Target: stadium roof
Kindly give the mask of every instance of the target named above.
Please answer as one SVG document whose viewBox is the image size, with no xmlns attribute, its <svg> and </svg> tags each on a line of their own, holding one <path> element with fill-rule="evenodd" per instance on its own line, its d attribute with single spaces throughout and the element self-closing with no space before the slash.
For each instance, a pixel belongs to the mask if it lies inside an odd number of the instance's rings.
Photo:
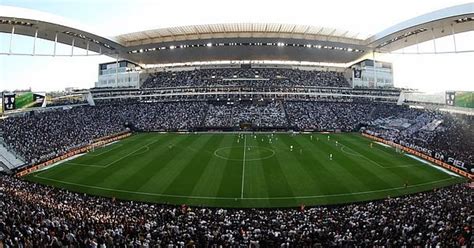
<svg viewBox="0 0 474 248">
<path fill-rule="evenodd" d="M 177 63 L 182 62 L 223 60 L 282 60 L 339 63 L 350 63 L 373 51 L 391 52 L 418 43 L 452 34 L 474 30 L 474 2 L 443 9 L 419 16 L 388 28 L 371 36 L 355 32 L 323 27 L 304 25 L 265 23 L 239 23 L 196 25 L 156 29 L 124 34 L 113 37 L 107 37 L 91 29 L 56 16 L 37 11 L 13 7 L 0 7 L 0 32 L 25 35 L 66 44 L 115 57 L 119 57 L 143 64 Z"/>
<path fill-rule="evenodd" d="M 165 28 L 129 33 L 116 36 L 115 39 L 121 43 L 127 46 L 144 45 L 152 43 L 160 43 L 164 42 L 189 40 L 206 39 L 231 38 L 235 37 L 274 38 L 285 38 L 319 40 L 323 39 L 338 42 L 352 43 L 361 45 L 369 36 L 365 34 L 332 28 L 304 25 L 268 23 L 230 23 L 228 24 L 219 24 L 197 25 Z"/>
</svg>

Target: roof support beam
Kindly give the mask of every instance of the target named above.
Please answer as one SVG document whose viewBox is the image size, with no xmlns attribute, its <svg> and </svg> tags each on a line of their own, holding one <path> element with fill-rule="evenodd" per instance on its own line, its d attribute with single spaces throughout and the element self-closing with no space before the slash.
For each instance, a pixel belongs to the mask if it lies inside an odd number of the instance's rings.
<svg viewBox="0 0 474 248">
<path fill-rule="evenodd" d="M 419 43 L 418 38 L 418 34 L 419 33 L 415 34 L 416 45 L 416 49 L 418 55 L 419 53 Z"/>
<path fill-rule="evenodd" d="M 455 54 L 457 51 L 457 46 L 455 34 L 454 26 L 455 25 L 451 24 L 451 31 L 453 39 L 454 48 Z"/>
<path fill-rule="evenodd" d="M 72 39 L 71 50 L 71 56 L 73 56 L 75 42 L 75 38 Z"/>
<path fill-rule="evenodd" d="M 12 52 L 12 48 L 13 38 L 15 31 L 15 27 L 13 24 L 10 38 L 9 51 L 10 55 Z"/>
<path fill-rule="evenodd" d="M 436 42 L 436 38 L 434 32 L 434 28 L 431 28 L 432 37 L 433 41 L 434 52 L 436 55 L 437 51 Z"/>
<path fill-rule="evenodd" d="M 89 55 L 89 40 L 87 40 L 86 45 L 86 55 Z"/>
<path fill-rule="evenodd" d="M 58 32 L 56 32 L 55 35 L 54 43 L 54 47 L 53 56 L 55 56 L 56 55 L 57 41 Z"/>
<path fill-rule="evenodd" d="M 33 57 L 35 55 L 36 43 L 38 32 L 38 28 L 35 29 L 35 34 L 33 44 L 33 48 L 32 53 Z"/>
</svg>

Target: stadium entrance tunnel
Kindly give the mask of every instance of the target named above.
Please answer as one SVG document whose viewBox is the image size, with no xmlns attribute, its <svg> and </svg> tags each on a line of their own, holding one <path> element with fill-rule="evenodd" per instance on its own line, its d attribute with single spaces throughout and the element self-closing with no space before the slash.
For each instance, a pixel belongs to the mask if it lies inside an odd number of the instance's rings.
<svg viewBox="0 0 474 248">
<path fill-rule="evenodd" d="M 269 148 L 257 146 L 238 146 L 236 147 L 223 147 L 215 150 L 214 155 L 219 158 L 226 160 L 237 161 L 253 161 L 269 159 L 275 155 L 275 151 Z"/>
</svg>

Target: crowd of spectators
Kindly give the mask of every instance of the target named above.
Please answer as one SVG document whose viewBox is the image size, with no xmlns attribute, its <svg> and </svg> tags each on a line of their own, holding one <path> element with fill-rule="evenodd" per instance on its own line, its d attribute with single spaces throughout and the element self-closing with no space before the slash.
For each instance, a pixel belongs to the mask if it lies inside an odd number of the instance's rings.
<svg viewBox="0 0 474 248">
<path fill-rule="evenodd" d="M 357 126 L 370 120 L 370 114 L 376 106 L 368 103 L 334 102 L 286 102 L 286 109 L 290 122 L 290 126 L 302 130 L 321 130 L 332 131 L 336 130 L 347 131 L 357 131 Z"/>
<path fill-rule="evenodd" d="M 208 104 L 204 102 L 167 102 L 163 103 L 138 103 L 115 105 L 115 111 L 118 115 L 122 115 L 123 121 L 131 124 L 140 131 L 148 131 L 167 130 L 171 131 L 178 130 L 187 130 L 200 127 L 207 111 Z"/>
<path fill-rule="evenodd" d="M 433 156 L 437 153 L 436 157 L 441 158 L 446 161 L 450 157 L 461 161 L 465 164 L 465 168 L 469 170 L 474 164 L 474 126 L 473 117 L 464 115 L 456 115 L 427 110 L 388 105 L 384 108 L 376 108 L 373 114 L 376 118 L 374 118 L 367 130 L 371 133 L 388 140 L 398 143 L 412 144 L 419 147 L 425 148 L 426 151 L 431 151 L 429 155 Z"/>
<path fill-rule="evenodd" d="M 288 127 L 286 116 L 281 102 L 271 102 L 269 103 L 252 104 L 250 103 L 243 103 L 214 105 L 210 105 L 205 121 L 205 127 L 239 127 L 240 124 L 250 124 L 255 127 Z"/>
<path fill-rule="evenodd" d="M 257 68 L 251 69 L 229 68 L 222 68 L 218 69 L 201 69 L 178 71 L 166 71 L 154 73 L 149 76 L 142 85 L 142 88 L 182 87 L 199 86 L 216 86 L 220 85 L 227 86 L 275 87 L 315 86 L 340 87 L 349 87 L 349 84 L 341 72 L 307 70 L 276 68 Z"/>
<path fill-rule="evenodd" d="M 106 107 L 87 107 L 79 107 L 63 110 L 63 109 L 33 114 L 26 114 L 22 116 L 9 118 L 0 121 L 0 129 L 4 142 L 14 151 L 27 162 L 35 163 L 41 161 L 47 160 L 62 154 L 75 147 L 86 145 L 92 140 L 123 131 L 125 127 L 119 122 L 115 121 L 114 116 L 110 114 L 111 110 Z"/>
<path fill-rule="evenodd" d="M 474 243 L 472 231 L 474 213 L 472 188 L 462 185 L 456 185 L 428 192 L 370 202 L 338 206 L 267 210 L 261 209 L 234 209 L 204 208 L 151 204 L 102 198 L 81 194 L 24 181 L 13 177 L 0 175 L 0 246 L 13 247 L 270 247 L 472 247 Z"/>
</svg>

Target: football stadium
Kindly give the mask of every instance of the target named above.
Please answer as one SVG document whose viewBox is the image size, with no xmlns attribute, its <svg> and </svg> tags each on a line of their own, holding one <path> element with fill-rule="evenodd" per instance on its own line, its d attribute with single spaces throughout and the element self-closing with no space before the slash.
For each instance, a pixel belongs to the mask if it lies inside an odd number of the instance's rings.
<svg viewBox="0 0 474 248">
<path fill-rule="evenodd" d="M 13 6 L 0 6 L 1 64 L 14 63 L 15 58 L 33 60 L 37 57 L 47 57 L 53 60 L 100 56 L 107 61 L 96 64 L 96 81 L 88 87 L 72 87 L 62 90 L 48 90 L 31 82 L 33 88 L 16 90 L 15 82 L 1 80 L 0 156 L 0 247 L 473 247 L 474 195 L 474 84 L 463 90 L 449 89 L 436 94 L 395 85 L 396 70 L 388 55 L 473 55 L 474 49 L 462 49 L 461 42 L 474 44 L 474 40 L 461 41 L 474 32 L 474 2 L 423 13 L 369 35 L 350 30 L 310 25 L 248 22 L 203 24 L 176 26 L 130 32 L 109 36 L 59 16 L 42 11 Z M 15 47 L 26 45 L 29 50 L 18 52 Z M 449 43 L 451 50 L 440 50 L 443 43 Z M 40 44 L 50 44 L 52 49 L 44 51 Z M 419 50 L 426 43 L 434 50 Z M 80 68 L 69 78 L 80 77 Z"/>
</svg>

